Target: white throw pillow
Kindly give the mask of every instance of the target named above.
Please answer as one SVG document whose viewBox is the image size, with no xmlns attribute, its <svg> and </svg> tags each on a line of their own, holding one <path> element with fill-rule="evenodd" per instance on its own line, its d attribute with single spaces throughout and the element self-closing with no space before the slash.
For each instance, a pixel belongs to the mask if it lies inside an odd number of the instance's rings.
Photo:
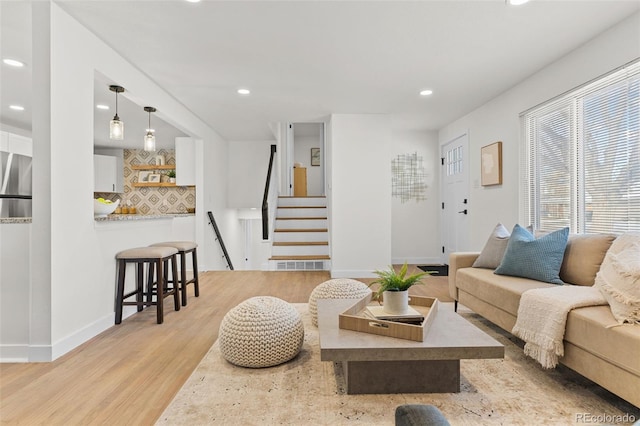
<svg viewBox="0 0 640 426">
<path fill-rule="evenodd" d="M 595 284 L 608 302 L 614 317 L 620 323 L 640 323 L 640 233 L 628 233 L 620 236 L 613 242 L 604 259 L 600 269 L 595 279 Z"/>
<path fill-rule="evenodd" d="M 483 268 L 496 269 L 501 262 L 508 244 L 510 235 L 510 231 L 500 223 L 498 223 L 492 232 L 487 241 L 479 256 L 473 264 L 472 267 L 479 268 Z"/>
</svg>

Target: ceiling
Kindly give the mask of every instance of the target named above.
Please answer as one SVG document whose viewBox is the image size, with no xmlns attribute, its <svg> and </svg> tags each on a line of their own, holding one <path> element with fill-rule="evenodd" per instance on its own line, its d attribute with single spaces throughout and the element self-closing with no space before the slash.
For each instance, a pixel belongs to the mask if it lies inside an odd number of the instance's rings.
<svg viewBox="0 0 640 426">
<path fill-rule="evenodd" d="M 503 0 L 467 1 L 204 1 L 195 4 L 179 0 L 155 1 L 66 1 L 57 3 L 228 140 L 273 140 L 269 122 L 319 122 L 332 113 L 390 113 L 394 128 L 409 131 L 435 130 L 480 106 L 640 9 L 639 1 L 551 1 L 535 0 L 521 7 L 507 6 Z M 30 129 L 29 98 L 31 87 L 29 70 L 10 70 L 3 64 L 0 76 L 1 121 L 17 127 Z M 30 64 L 30 23 L 28 2 L 0 2 L 1 55 L 23 58 Z M 118 105 L 121 118 L 127 109 L 127 129 L 146 128 L 148 117 L 140 105 L 129 105 L 124 101 Z M 113 105 L 114 94 L 107 89 L 109 82 L 96 79 L 96 95 Z M 20 101 L 27 108 L 21 114 L 6 109 L 7 103 Z M 251 95 L 237 95 L 237 88 L 250 88 Z M 424 97 L 418 94 L 421 89 L 433 89 L 433 95 Z M 114 110 L 95 120 L 102 126 Z M 152 127 L 158 130 L 163 123 L 153 117 Z"/>
</svg>

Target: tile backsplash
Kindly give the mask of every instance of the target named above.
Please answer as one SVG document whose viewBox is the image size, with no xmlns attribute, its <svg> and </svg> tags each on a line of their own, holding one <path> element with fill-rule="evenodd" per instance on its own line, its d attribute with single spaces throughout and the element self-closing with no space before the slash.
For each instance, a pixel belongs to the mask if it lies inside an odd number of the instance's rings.
<svg viewBox="0 0 640 426">
<path fill-rule="evenodd" d="M 124 193 L 94 193 L 95 198 L 101 197 L 115 201 L 120 198 L 122 205 L 135 206 L 138 214 L 186 213 L 186 209 L 195 207 L 196 200 L 195 187 L 135 187 L 131 184 L 138 181 L 139 171 L 131 169 L 133 165 L 156 165 L 156 156 L 163 156 L 165 164 L 175 164 L 175 150 L 161 150 L 154 152 L 149 152 L 142 150 L 125 149 L 123 154 L 124 160 Z M 167 174 L 169 170 L 153 171 L 160 174 L 163 181 L 168 180 Z"/>
</svg>

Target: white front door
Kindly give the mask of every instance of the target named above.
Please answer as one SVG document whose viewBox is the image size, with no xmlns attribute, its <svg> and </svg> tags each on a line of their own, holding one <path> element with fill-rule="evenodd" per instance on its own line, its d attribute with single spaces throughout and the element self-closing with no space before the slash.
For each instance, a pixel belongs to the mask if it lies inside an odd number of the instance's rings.
<svg viewBox="0 0 640 426">
<path fill-rule="evenodd" d="M 468 242 L 469 187 L 468 182 L 468 138 L 465 134 L 448 142 L 441 148 L 442 156 L 441 178 L 442 186 L 442 218 L 443 230 L 442 234 L 443 258 L 443 263 L 448 264 L 449 255 L 453 252 L 466 250 Z"/>
</svg>

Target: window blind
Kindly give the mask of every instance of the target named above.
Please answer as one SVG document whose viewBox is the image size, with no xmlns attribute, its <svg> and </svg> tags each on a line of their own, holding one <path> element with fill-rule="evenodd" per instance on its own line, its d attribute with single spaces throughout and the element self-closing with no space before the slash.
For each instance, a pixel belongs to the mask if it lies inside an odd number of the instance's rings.
<svg viewBox="0 0 640 426">
<path fill-rule="evenodd" d="M 640 231 L 640 61 L 635 62 L 522 114 L 525 143 L 523 166 L 525 170 L 522 187 L 524 195 L 523 206 L 530 222 L 538 229 L 549 231 L 569 226 L 572 232 L 611 232 Z"/>
</svg>

